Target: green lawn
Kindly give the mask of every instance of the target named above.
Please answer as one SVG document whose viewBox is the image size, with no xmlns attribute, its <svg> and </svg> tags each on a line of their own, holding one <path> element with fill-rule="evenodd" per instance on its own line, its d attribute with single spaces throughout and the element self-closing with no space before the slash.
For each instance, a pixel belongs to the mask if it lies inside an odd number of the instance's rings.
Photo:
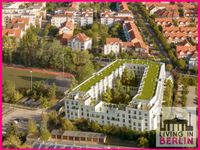
<svg viewBox="0 0 200 150">
<path fill-rule="evenodd" d="M 108 76 L 113 71 L 124 63 L 142 64 L 147 65 L 149 68 L 147 72 L 147 73 L 146 77 L 144 81 L 144 85 L 140 95 L 137 96 L 137 99 L 147 100 L 153 97 L 157 83 L 156 81 L 157 79 L 160 67 L 159 63 L 147 61 L 145 60 L 141 60 L 133 59 L 131 60 L 118 60 L 110 65 L 110 66 L 103 70 L 98 74 L 95 75 L 89 80 L 80 86 L 78 90 L 81 91 L 85 92 L 87 91 L 94 85 L 106 76 Z"/>
<path fill-rule="evenodd" d="M 14 81 L 16 85 L 17 88 L 30 88 L 30 83 L 31 85 L 30 80 L 31 80 L 30 73 L 29 71 L 19 70 L 18 69 L 5 67 L 3 65 L 3 81 L 8 80 Z M 42 73 L 32 72 L 33 82 L 36 81 L 44 81 L 48 79 L 52 79 L 56 77 L 54 75 L 50 75 L 45 73 Z"/>
</svg>

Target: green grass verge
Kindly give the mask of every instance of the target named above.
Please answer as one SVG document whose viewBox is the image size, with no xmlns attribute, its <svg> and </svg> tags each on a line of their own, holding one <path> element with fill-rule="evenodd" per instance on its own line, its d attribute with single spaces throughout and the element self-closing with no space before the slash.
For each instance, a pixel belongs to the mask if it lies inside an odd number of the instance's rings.
<svg viewBox="0 0 200 150">
<path fill-rule="evenodd" d="M 21 70 L 19 70 L 14 68 L 4 67 L 3 65 L 3 81 L 8 80 L 15 82 L 16 86 L 18 89 L 23 88 L 30 88 L 30 79 L 31 81 L 30 73 L 29 71 Z M 54 75 L 50 75 L 45 73 L 41 73 L 35 72 L 33 70 L 32 76 L 33 82 L 36 81 L 44 81 L 48 79 L 52 79 L 56 77 Z"/>
</svg>

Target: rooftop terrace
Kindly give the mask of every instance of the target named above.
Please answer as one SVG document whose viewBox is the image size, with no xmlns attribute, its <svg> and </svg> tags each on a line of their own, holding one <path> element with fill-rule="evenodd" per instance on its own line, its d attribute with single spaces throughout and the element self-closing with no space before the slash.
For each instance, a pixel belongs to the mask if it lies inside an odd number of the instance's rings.
<svg viewBox="0 0 200 150">
<path fill-rule="evenodd" d="M 91 87 L 104 78 L 110 74 L 114 71 L 119 67 L 125 63 L 138 64 L 142 64 L 148 66 L 148 68 L 146 76 L 144 80 L 143 87 L 141 90 L 141 91 L 136 98 L 137 99 L 148 100 L 154 96 L 155 91 L 157 83 L 157 79 L 159 71 L 160 66 L 158 63 L 150 61 L 134 59 L 130 60 L 122 60 L 118 59 L 107 67 L 94 75 L 86 81 L 76 88 L 76 90 L 83 92 L 87 92 Z"/>
</svg>

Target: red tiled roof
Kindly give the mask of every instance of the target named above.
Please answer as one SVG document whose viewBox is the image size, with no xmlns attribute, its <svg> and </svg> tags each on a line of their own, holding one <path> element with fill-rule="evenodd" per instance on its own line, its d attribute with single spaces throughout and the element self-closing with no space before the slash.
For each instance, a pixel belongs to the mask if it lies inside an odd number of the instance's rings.
<svg viewBox="0 0 200 150">
<path fill-rule="evenodd" d="M 128 6 L 126 2 L 121 2 L 120 5 L 120 10 L 129 10 Z"/>
<path fill-rule="evenodd" d="M 67 19 L 67 21 L 65 22 L 63 27 L 65 27 L 71 30 L 74 30 L 74 24 L 72 20 L 71 19 Z"/>
<path fill-rule="evenodd" d="M 21 30 L 19 29 L 3 29 L 3 30 L 2 34 L 6 36 L 12 36 L 17 38 L 21 38 Z"/>
<path fill-rule="evenodd" d="M 29 18 L 12 18 L 11 23 L 14 24 L 24 24 L 28 25 L 29 23 Z"/>
<path fill-rule="evenodd" d="M 130 35 L 131 41 L 135 46 L 147 49 L 148 47 L 144 42 L 142 37 L 137 27 L 133 21 L 132 21 L 125 23 L 126 28 L 127 27 L 129 35 Z"/>
<path fill-rule="evenodd" d="M 74 38 L 82 42 L 84 42 L 90 40 L 92 38 L 90 38 L 83 33 L 79 33 L 73 37 L 74 40 Z"/>
<path fill-rule="evenodd" d="M 118 38 L 106 38 L 106 44 L 110 44 L 123 42 Z"/>
<path fill-rule="evenodd" d="M 182 57 L 180 56 L 183 55 L 192 55 L 197 52 L 197 46 L 177 46 L 176 49 L 176 53 L 178 58 Z M 182 53 L 184 54 L 181 54 Z"/>
</svg>

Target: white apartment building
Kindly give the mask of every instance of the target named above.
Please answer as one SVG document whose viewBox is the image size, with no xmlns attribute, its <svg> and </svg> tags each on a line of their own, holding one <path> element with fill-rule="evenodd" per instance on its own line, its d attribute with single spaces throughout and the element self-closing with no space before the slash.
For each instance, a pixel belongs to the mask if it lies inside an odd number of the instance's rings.
<svg viewBox="0 0 200 150">
<path fill-rule="evenodd" d="M 60 14 L 61 13 L 53 15 L 51 21 L 51 25 L 56 26 L 57 28 L 61 27 L 63 23 L 67 21 L 69 19 L 71 19 L 74 23 L 76 25 L 84 26 L 93 24 L 93 11 L 91 10 L 88 10 L 79 12 L 73 11 L 65 11 L 64 13 Z"/>
<path fill-rule="evenodd" d="M 88 37 L 83 33 L 79 33 L 73 37 L 70 39 L 69 38 L 68 45 L 72 50 L 87 50 L 92 48 L 92 39 Z"/>
<path fill-rule="evenodd" d="M 40 3 L 34 3 L 34 4 L 27 7 L 24 4 L 26 3 L 19 3 L 17 2 L 13 4 L 11 3 L 5 3 L 5 5 L 3 5 L 2 16 L 2 23 L 3 27 L 4 27 L 11 22 L 12 18 L 20 18 L 18 17 L 25 18 L 29 18 L 31 24 L 35 25 L 37 24 L 41 27 L 42 22 L 42 18 L 45 18 L 46 16 L 46 11 L 45 6 L 46 8 L 46 2 Z"/>
<path fill-rule="evenodd" d="M 57 26 L 55 27 L 60 28 L 62 25 L 63 24 L 67 21 L 68 18 L 67 15 L 63 14 L 57 14 L 53 16 L 52 15 L 51 24 L 53 26 Z"/>
<path fill-rule="evenodd" d="M 157 128 L 158 119 L 161 109 L 161 103 L 163 96 L 164 85 L 165 75 L 165 66 L 163 63 L 144 61 L 146 60 L 117 60 L 104 68 L 82 83 L 74 89 L 64 98 L 65 106 L 65 117 L 69 119 L 83 118 L 88 119 L 91 121 L 95 121 L 102 125 L 113 125 L 123 127 L 127 127 L 133 130 L 145 131 L 146 130 L 153 130 Z M 135 71 L 137 77 L 140 78 L 140 83 L 139 87 L 131 87 L 131 91 L 133 95 L 132 99 L 128 105 L 120 104 L 112 104 L 101 101 L 101 94 L 108 88 L 113 88 L 113 82 L 117 76 L 121 76 L 125 68 Z M 148 92 L 150 91 L 152 92 L 149 96 L 145 90 L 145 86 L 149 86 Z M 154 73 L 155 76 L 151 76 L 150 73 Z"/>
<path fill-rule="evenodd" d="M 121 44 L 119 43 L 123 42 L 118 38 L 107 38 L 106 40 L 106 44 L 104 46 L 104 54 L 107 55 L 113 52 L 113 53 L 118 54 L 120 51 L 120 46 Z"/>
<path fill-rule="evenodd" d="M 126 10 L 117 12 L 109 11 L 105 11 L 100 13 L 100 23 L 103 24 L 104 24 L 110 27 L 111 26 L 116 22 L 121 22 L 127 19 L 133 19 L 133 15 L 130 11 Z"/>
</svg>

